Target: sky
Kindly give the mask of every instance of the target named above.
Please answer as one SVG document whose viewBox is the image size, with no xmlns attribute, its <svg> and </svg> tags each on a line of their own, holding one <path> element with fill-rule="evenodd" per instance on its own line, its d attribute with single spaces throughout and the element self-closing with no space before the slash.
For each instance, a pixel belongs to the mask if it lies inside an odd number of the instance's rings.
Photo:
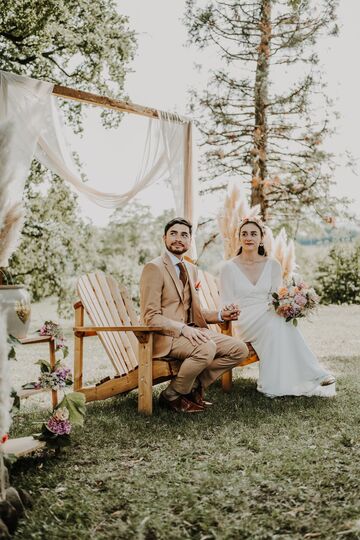
<svg viewBox="0 0 360 540">
<path fill-rule="evenodd" d="M 207 72 L 199 73 L 194 64 L 202 60 L 211 65 L 208 57 L 202 58 L 195 48 L 186 46 L 187 36 L 186 29 L 182 23 L 185 6 L 184 0 L 173 2 L 166 0 L 117 0 L 119 12 L 129 17 L 129 25 L 137 34 L 138 46 L 135 59 L 131 66 L 133 72 L 127 75 L 125 91 L 132 102 L 146 106 L 185 114 L 189 88 L 206 86 Z M 323 40 L 318 49 L 325 79 L 328 83 L 327 94 L 335 100 L 335 109 L 341 114 L 336 126 L 337 132 L 326 144 L 326 148 L 335 153 L 339 165 L 335 174 L 336 186 L 334 193 L 354 199 L 352 210 L 360 217 L 360 177 L 344 165 L 341 155 L 350 152 L 354 158 L 354 168 L 360 170 L 360 144 L 359 137 L 360 115 L 357 64 L 354 60 L 360 48 L 360 34 L 358 30 L 358 21 L 360 17 L 360 0 L 342 0 L 339 7 L 340 37 Z M 118 130 L 104 130 L 99 121 L 99 108 L 89 107 L 85 124 L 85 132 L 81 140 L 69 131 L 68 136 L 71 146 L 78 151 L 91 185 L 105 191 L 122 192 L 128 189 L 134 180 L 142 154 L 146 131 L 146 119 L 132 115 L 126 115 Z M 150 205 L 155 214 L 174 205 L 172 193 L 163 185 L 155 185 L 142 193 L 136 200 Z M 90 218 L 97 225 L 105 225 L 112 212 L 99 207 L 80 196 L 79 201 L 84 215 Z M 217 198 L 200 199 L 199 214 L 210 217 L 217 213 L 222 201 Z"/>
</svg>

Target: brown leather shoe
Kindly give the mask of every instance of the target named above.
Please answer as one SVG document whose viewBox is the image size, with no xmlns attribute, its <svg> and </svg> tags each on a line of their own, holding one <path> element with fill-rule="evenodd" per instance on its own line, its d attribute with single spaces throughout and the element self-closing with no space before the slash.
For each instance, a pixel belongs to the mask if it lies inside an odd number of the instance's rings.
<svg viewBox="0 0 360 540">
<path fill-rule="evenodd" d="M 214 403 L 205 400 L 204 397 L 203 390 L 200 388 L 196 388 L 198 389 L 193 389 L 189 395 L 187 396 L 190 400 L 199 405 L 200 405 L 205 408 L 211 407 Z"/>
<path fill-rule="evenodd" d="M 189 413 L 195 413 L 204 411 L 204 407 L 194 402 L 189 400 L 187 396 L 181 395 L 174 400 L 169 400 L 164 396 L 164 392 L 161 392 L 159 399 L 159 405 L 164 408 L 172 410 L 176 412 Z"/>
</svg>

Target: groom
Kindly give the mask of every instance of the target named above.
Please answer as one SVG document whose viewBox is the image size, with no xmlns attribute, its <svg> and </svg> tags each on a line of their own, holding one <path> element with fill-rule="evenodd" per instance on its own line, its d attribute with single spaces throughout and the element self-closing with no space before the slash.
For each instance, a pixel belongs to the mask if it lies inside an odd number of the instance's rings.
<svg viewBox="0 0 360 540">
<path fill-rule="evenodd" d="M 140 294 L 141 316 L 144 323 L 149 326 L 159 326 L 166 327 L 166 331 L 154 335 L 154 347 L 153 356 L 159 358 L 172 357 L 183 361 L 178 374 L 160 396 L 160 405 L 178 412 L 191 413 L 203 411 L 211 403 L 204 401 L 204 390 L 225 372 L 240 363 L 248 354 L 247 346 L 242 341 L 209 330 L 207 324 L 234 320 L 238 319 L 239 311 L 237 306 L 226 307 L 218 312 L 202 310 L 198 296 L 197 271 L 195 266 L 182 259 L 190 247 L 192 236 L 192 224 L 184 218 L 175 218 L 166 224 L 163 238 L 165 246 L 165 253 L 145 265 L 140 279 Z"/>
</svg>

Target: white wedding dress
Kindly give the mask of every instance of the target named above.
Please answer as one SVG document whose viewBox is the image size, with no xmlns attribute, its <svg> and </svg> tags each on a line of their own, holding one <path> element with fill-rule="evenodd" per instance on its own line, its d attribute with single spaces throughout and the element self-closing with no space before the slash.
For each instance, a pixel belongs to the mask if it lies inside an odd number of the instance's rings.
<svg viewBox="0 0 360 540">
<path fill-rule="evenodd" d="M 222 305 L 233 303 L 238 304 L 241 311 L 238 321 L 233 322 L 236 328 L 236 335 L 244 341 L 251 343 L 259 358 L 259 377 L 257 387 L 258 391 L 270 397 L 289 395 L 297 396 L 301 395 L 308 396 L 314 395 L 328 397 L 335 395 L 335 383 L 328 386 L 320 386 L 321 381 L 327 378 L 329 373 L 320 366 L 318 361 L 307 345 L 299 330 L 291 323 L 275 313 L 274 309 L 269 305 L 271 298 L 271 292 L 276 292 L 282 283 L 281 268 L 278 262 L 270 258 L 266 261 L 257 283 L 253 285 L 234 260 L 227 261 L 222 268 L 220 279 L 220 292 Z"/>
</svg>

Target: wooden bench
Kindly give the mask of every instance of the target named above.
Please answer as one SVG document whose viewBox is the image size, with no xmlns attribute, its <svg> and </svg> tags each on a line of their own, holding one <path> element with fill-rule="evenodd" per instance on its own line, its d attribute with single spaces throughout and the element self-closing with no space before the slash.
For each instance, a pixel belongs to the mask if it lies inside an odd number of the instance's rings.
<svg viewBox="0 0 360 540">
<path fill-rule="evenodd" d="M 118 285 L 114 278 L 100 271 L 83 275 L 78 282 L 78 291 L 80 299 L 75 305 L 74 348 L 74 390 L 84 393 L 87 401 L 100 400 L 138 388 L 138 409 L 140 413 L 152 414 L 152 385 L 174 378 L 182 362 L 170 358 L 154 359 L 152 355 L 154 333 L 159 331 L 159 327 L 148 327 L 140 324 L 133 304 L 125 288 Z M 95 385 L 83 386 L 84 339 L 91 336 L 98 336 L 114 368 L 116 374 L 113 378 L 107 377 Z M 202 281 L 201 300 L 204 306 L 213 309 L 218 295 L 217 288 L 208 273 L 199 273 Z M 223 380 L 223 387 L 227 390 L 231 387 L 231 374 Z M 240 365 L 246 365 L 257 360 L 257 356 L 251 355 Z M 84 327 L 85 312 L 92 324 Z M 228 325 L 222 330 L 228 334 L 230 330 Z M 214 329 L 221 331 L 218 325 L 214 325 Z"/>
</svg>

